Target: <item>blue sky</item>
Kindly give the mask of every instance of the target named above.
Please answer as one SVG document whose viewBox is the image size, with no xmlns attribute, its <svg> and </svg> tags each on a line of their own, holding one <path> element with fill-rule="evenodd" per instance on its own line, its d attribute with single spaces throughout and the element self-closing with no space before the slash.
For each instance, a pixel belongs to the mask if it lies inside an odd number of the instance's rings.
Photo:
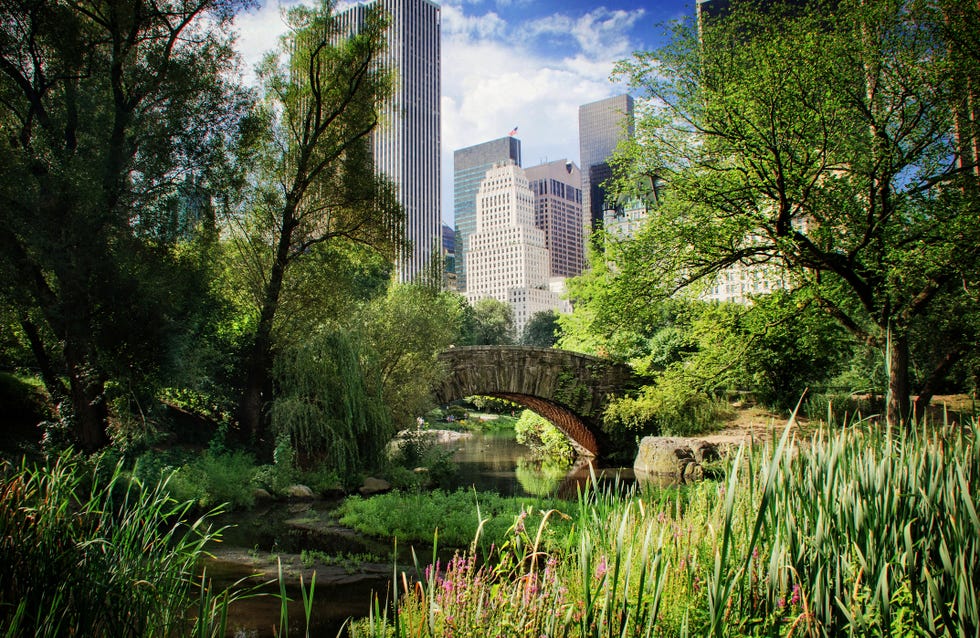
<svg viewBox="0 0 980 638">
<path fill-rule="evenodd" d="M 654 48 L 662 42 L 665 22 L 694 14 L 694 0 L 649 0 L 640 2 L 561 0 L 448 0 L 440 2 L 442 19 L 442 194 L 444 222 L 452 223 L 452 156 L 454 150 L 507 135 L 516 125 L 525 167 L 564 158 L 578 163 L 578 106 L 625 91 L 608 80 L 615 62 L 637 50 Z M 283 29 L 277 2 L 271 0 L 259 10 L 238 17 L 240 49 L 247 69 L 257 62 L 262 52 L 272 48 Z"/>
</svg>

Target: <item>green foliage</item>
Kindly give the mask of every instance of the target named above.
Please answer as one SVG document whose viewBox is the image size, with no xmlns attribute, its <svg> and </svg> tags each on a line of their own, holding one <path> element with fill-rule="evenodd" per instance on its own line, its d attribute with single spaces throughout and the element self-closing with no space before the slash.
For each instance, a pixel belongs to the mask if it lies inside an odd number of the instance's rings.
<svg viewBox="0 0 980 638">
<path fill-rule="evenodd" d="M 324 331 L 310 336 L 307 341 L 279 354 L 274 371 L 279 391 L 270 411 L 275 432 L 287 435 L 293 447 L 312 463 L 324 464 L 342 475 L 350 475 L 369 465 L 377 463 L 393 431 L 378 394 L 370 394 L 359 357 L 359 344 L 349 333 Z"/>
<path fill-rule="evenodd" d="M 976 588 L 980 557 L 980 500 L 974 487 L 980 471 L 980 447 L 976 422 L 966 428 L 924 427 L 900 438 L 891 430 L 858 427 L 822 430 L 807 446 L 791 440 L 789 426 L 778 443 L 740 450 L 725 462 L 726 482 L 707 482 L 661 494 L 586 490 L 571 511 L 573 532 L 564 543 L 548 544 L 548 530 L 561 516 L 554 511 L 533 527 L 525 515 L 519 516 L 499 552 L 479 553 L 475 548 L 445 565 L 436 562 L 420 572 L 420 585 L 406 582 L 392 617 L 377 608 L 369 619 L 352 627 L 352 636 L 464 635 L 499 626 L 510 636 L 615 636 L 972 635 L 980 624 Z"/>
<path fill-rule="evenodd" d="M 513 311 L 510 305 L 496 299 L 487 297 L 476 301 L 473 305 L 473 330 L 472 341 L 460 345 L 509 345 L 514 343 Z"/>
<path fill-rule="evenodd" d="M 456 473 L 457 467 L 452 460 L 453 451 L 437 442 L 426 430 L 408 430 L 402 432 L 392 442 L 388 458 L 388 465 L 385 471 L 386 476 L 395 488 L 406 490 L 425 488 L 433 486 L 446 487 Z"/>
<path fill-rule="evenodd" d="M 404 492 L 397 490 L 370 498 L 350 497 L 339 507 L 340 522 L 364 534 L 385 538 L 395 538 L 401 543 L 431 542 L 437 529 L 439 544 L 452 547 L 467 547 L 476 537 L 479 528 L 481 545 L 488 547 L 492 544 L 502 545 L 507 537 L 507 531 L 527 507 L 534 511 L 526 515 L 528 528 L 542 519 L 537 509 L 557 505 L 531 498 L 507 498 L 491 493 L 476 494 L 460 490 L 453 492 L 438 490 L 430 492 Z M 549 537 L 560 537 L 562 532 L 553 529 Z"/>
<path fill-rule="evenodd" d="M 360 334 L 365 344 L 362 354 L 366 379 L 373 394 L 380 396 L 396 429 L 411 427 L 417 415 L 424 414 L 432 407 L 431 391 L 447 374 L 436 356 L 453 343 L 462 320 L 460 309 L 453 296 L 423 286 L 392 284 L 385 295 L 374 300 L 363 311 L 352 316 L 351 328 Z"/>
<path fill-rule="evenodd" d="M 549 461 L 555 465 L 568 467 L 575 456 L 575 452 L 567 436 L 555 427 L 550 421 L 530 410 L 524 410 L 515 425 L 516 441 L 530 448 L 535 458 L 545 461 Z"/>
<path fill-rule="evenodd" d="M 759 402 L 774 408 L 792 409 L 808 389 L 825 384 L 838 373 L 847 357 L 847 339 L 842 328 L 816 306 L 784 291 L 778 291 L 758 300 L 746 315 L 740 327 L 748 346 L 742 359 L 746 386 L 751 389 Z"/>
<path fill-rule="evenodd" d="M 636 395 L 622 397 L 610 402 L 604 415 L 604 430 L 615 439 L 620 440 L 627 449 L 635 449 L 636 441 L 646 435 L 687 436 L 718 430 L 724 422 L 732 416 L 732 407 L 723 400 L 692 387 L 684 376 L 668 373 L 658 377 L 655 385 L 644 386 Z"/>
<path fill-rule="evenodd" d="M 370 136 L 381 120 L 382 105 L 391 96 L 393 71 L 381 62 L 386 45 L 387 17 L 381 7 L 373 7 L 365 13 L 356 33 L 350 33 L 333 12 L 332 2 L 316 7 L 293 6 L 285 16 L 291 28 L 277 50 L 266 57 L 258 71 L 263 93 L 237 139 L 235 167 L 243 173 L 240 212 L 228 232 L 238 249 L 236 265 L 251 284 L 251 311 L 258 318 L 247 352 L 246 378 L 238 412 L 245 430 L 255 439 L 268 441 L 265 396 L 272 377 L 296 368 L 296 356 L 310 346 L 306 334 L 314 333 L 313 341 L 323 341 L 319 334 L 335 332 L 335 325 L 320 325 L 340 318 L 324 316 L 319 300 L 325 289 L 330 291 L 337 282 L 322 279 L 331 273 L 322 267 L 338 245 L 357 255 L 356 244 L 392 263 L 403 246 L 401 234 L 403 214 L 393 184 L 374 170 Z M 296 396 L 279 398 L 271 421 L 289 422 L 300 446 L 338 444 L 333 460 L 341 472 L 362 462 L 345 440 L 375 415 L 356 414 L 334 415 L 326 430 L 341 429 L 334 435 L 315 432 L 310 419 L 325 406 L 315 406 L 306 415 Z M 378 452 L 369 439 L 366 459 Z M 280 353 L 294 361 L 278 362 Z"/>
<path fill-rule="evenodd" d="M 172 246 L 202 231 L 208 216 L 207 193 L 218 186 L 224 139 L 241 114 L 244 93 L 233 83 L 230 23 L 238 3 L 212 0 L 193 4 L 134 1 L 121 16 L 109 19 L 92 4 L 8 3 L 2 9 L 3 72 L 0 76 L 0 119 L 10 145 L 0 162 L 0 245 L 0 295 L 24 331 L 36 365 L 55 400 L 71 404 L 71 429 L 85 449 L 96 449 L 108 443 L 106 382 L 112 381 L 144 405 L 174 361 L 169 355 L 181 337 L 194 330 L 196 304 L 200 302 L 201 272 L 174 253 Z M 198 206 L 182 190 L 183 175 L 199 183 Z"/>
<path fill-rule="evenodd" d="M 253 491 L 256 472 L 254 457 L 249 454 L 239 451 L 215 455 L 208 452 L 177 468 L 167 483 L 167 489 L 173 498 L 181 502 L 193 502 L 198 508 L 207 509 L 226 504 L 233 508 L 249 508 L 255 503 Z M 169 468 L 164 468 L 164 477 Z"/>
<path fill-rule="evenodd" d="M 975 77 L 976 59 L 963 54 L 962 40 L 976 40 L 975 8 L 965 10 L 957 3 L 890 0 L 882 2 L 807 3 L 805 7 L 742 2 L 724 18 L 711 19 L 700 32 L 691 21 L 674 26 L 671 43 L 659 51 L 639 53 L 618 70 L 656 106 L 638 119 L 635 138 L 619 157 L 619 194 L 643 198 L 642 185 L 655 178 L 665 184 L 661 198 L 650 202 L 648 222 L 636 239 L 616 247 L 608 257 L 616 265 L 607 297 L 622 299 L 626 316 L 642 316 L 650 302 L 688 289 L 695 296 L 734 266 L 785 283 L 853 335 L 888 357 L 888 418 L 895 424 L 907 422 L 911 381 L 926 397 L 950 372 L 940 361 L 961 359 L 977 351 L 972 320 L 950 319 L 959 329 L 917 333 L 935 365 L 917 380 L 910 362 L 916 327 L 936 304 L 939 314 L 977 301 L 973 283 L 980 279 L 976 213 L 980 200 L 976 172 L 956 168 L 974 165 L 977 132 L 962 129 L 968 77 Z M 779 394 L 773 402 L 784 405 L 792 389 L 776 387 L 776 378 L 759 378 L 765 393 Z M 798 336 L 775 334 L 770 346 L 777 354 L 788 343 L 801 345 Z"/>
<path fill-rule="evenodd" d="M 5 567 L 0 573 L 0 590 L 5 604 L 0 605 L 0 630 L 7 636 L 60 636 L 64 635 L 158 637 L 178 635 L 208 636 L 224 634 L 225 606 L 237 596 L 224 592 L 208 592 L 212 585 L 205 579 L 194 583 L 205 545 L 217 537 L 204 518 L 193 521 L 186 519 L 190 503 L 178 504 L 168 497 L 165 483 L 127 481 L 119 466 L 87 475 L 78 461 L 64 455 L 50 467 L 16 470 L 4 465 L 4 488 L 0 494 L 0 561 Z"/>
<path fill-rule="evenodd" d="M 560 338 L 559 314 L 555 310 L 538 311 L 532 315 L 524 327 L 523 332 L 520 336 L 520 345 L 552 348 Z"/>
</svg>

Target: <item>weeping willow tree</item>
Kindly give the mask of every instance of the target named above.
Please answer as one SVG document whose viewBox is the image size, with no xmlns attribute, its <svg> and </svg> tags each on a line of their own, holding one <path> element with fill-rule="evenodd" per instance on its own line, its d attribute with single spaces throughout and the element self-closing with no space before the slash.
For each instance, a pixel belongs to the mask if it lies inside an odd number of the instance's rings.
<svg viewBox="0 0 980 638">
<path fill-rule="evenodd" d="M 378 391 L 371 391 L 380 385 L 367 383 L 359 358 L 359 345 L 355 337 L 347 332 L 336 330 L 325 330 L 279 354 L 272 372 L 279 391 L 270 411 L 273 430 L 278 435 L 288 435 L 294 448 L 304 456 L 308 463 L 326 465 L 343 476 L 351 474 L 378 461 L 385 446 L 393 434 L 390 416 Z"/>
</svg>

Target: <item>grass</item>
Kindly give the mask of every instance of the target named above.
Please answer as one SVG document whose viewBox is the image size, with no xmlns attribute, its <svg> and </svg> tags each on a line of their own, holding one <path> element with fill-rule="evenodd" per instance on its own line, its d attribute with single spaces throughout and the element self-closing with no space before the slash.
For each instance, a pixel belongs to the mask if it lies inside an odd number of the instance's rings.
<svg viewBox="0 0 980 638">
<path fill-rule="evenodd" d="M 4 467 L 0 507 L 0 610 L 0 633 L 7 636 L 172 636 L 177 635 L 224 636 L 227 604 L 237 596 L 228 591 L 213 592 L 206 577 L 197 575 L 205 544 L 218 535 L 207 523 L 207 518 L 188 519 L 190 503 L 178 503 L 167 496 L 165 482 L 147 484 L 125 478 L 120 466 L 86 468 L 78 458 L 64 455 L 48 467 Z"/>
<path fill-rule="evenodd" d="M 580 497 L 562 543 L 548 542 L 549 529 L 560 517 L 554 512 L 543 514 L 535 528 L 519 516 L 505 542 L 488 552 L 475 543 L 448 564 L 432 563 L 415 582 L 401 574 L 399 598 L 393 611 L 378 602 L 371 617 L 351 626 L 351 636 L 756 636 L 979 635 L 978 588 L 980 581 L 980 494 L 980 448 L 975 420 L 969 427 L 925 426 L 900 432 L 865 424 L 818 431 L 808 442 L 794 441 L 789 426 L 777 444 L 743 449 L 728 462 L 725 482 L 705 483 L 663 499 L 638 493 L 589 492 Z"/>
<path fill-rule="evenodd" d="M 493 493 L 477 493 L 460 490 L 452 492 L 442 490 L 406 492 L 396 490 L 369 498 L 349 497 L 338 510 L 340 523 L 369 536 L 397 539 L 401 543 L 416 542 L 427 543 L 432 541 L 434 530 L 438 530 L 440 544 L 451 547 L 467 547 L 481 529 L 481 543 L 487 546 L 495 543 L 499 546 L 508 539 L 508 531 L 514 524 L 515 519 L 524 516 L 530 526 L 540 517 L 540 510 L 556 507 L 562 501 L 531 498 L 502 497 Z M 565 532 L 555 527 L 549 530 L 550 537 Z"/>
</svg>

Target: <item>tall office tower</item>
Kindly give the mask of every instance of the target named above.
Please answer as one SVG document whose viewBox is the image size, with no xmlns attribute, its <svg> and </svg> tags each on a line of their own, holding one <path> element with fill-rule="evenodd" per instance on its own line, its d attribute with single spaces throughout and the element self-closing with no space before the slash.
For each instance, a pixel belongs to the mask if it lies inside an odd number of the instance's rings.
<svg viewBox="0 0 980 638">
<path fill-rule="evenodd" d="M 471 304 L 488 296 L 509 303 L 513 310 L 515 332 L 519 337 L 532 314 L 546 310 L 567 310 L 558 295 L 549 289 L 549 258 L 545 243 L 545 232 L 534 225 L 534 197 L 523 169 L 511 161 L 497 164 L 488 171 L 478 190 L 476 209 L 476 230 L 467 239 L 467 245 L 469 279 L 466 295 Z"/>
<path fill-rule="evenodd" d="M 612 171 L 608 162 L 620 140 L 634 135 L 634 103 L 632 97 L 626 94 L 579 106 L 579 127 L 583 201 L 583 221 L 588 233 L 602 225 L 605 193 L 600 184 L 612 176 Z"/>
<path fill-rule="evenodd" d="M 373 133 L 373 148 L 376 171 L 385 175 L 395 184 L 405 216 L 405 238 L 409 245 L 396 266 L 400 282 L 407 282 L 435 272 L 441 249 L 440 169 L 441 127 L 440 94 L 440 7 L 430 0 L 375 0 L 371 3 L 355 5 L 338 16 L 347 30 L 355 31 L 363 24 L 368 6 L 380 4 L 390 16 L 386 54 L 382 62 L 396 72 L 394 94 L 384 107 L 381 126 Z"/>
<path fill-rule="evenodd" d="M 456 235 L 456 262 L 457 284 L 460 291 L 467 291 L 466 253 L 465 252 L 466 238 L 476 231 L 476 199 L 479 188 L 488 171 L 497 163 L 513 161 L 517 166 L 521 166 L 521 146 L 519 138 L 508 136 L 454 151 L 454 212 Z"/>
<path fill-rule="evenodd" d="M 582 220 L 582 207 L 581 172 L 575 164 L 566 160 L 559 160 L 524 169 L 535 198 L 535 225 L 545 231 L 545 244 L 550 256 L 550 277 L 572 277 L 581 274 L 584 266 L 584 236 Z"/>
</svg>

